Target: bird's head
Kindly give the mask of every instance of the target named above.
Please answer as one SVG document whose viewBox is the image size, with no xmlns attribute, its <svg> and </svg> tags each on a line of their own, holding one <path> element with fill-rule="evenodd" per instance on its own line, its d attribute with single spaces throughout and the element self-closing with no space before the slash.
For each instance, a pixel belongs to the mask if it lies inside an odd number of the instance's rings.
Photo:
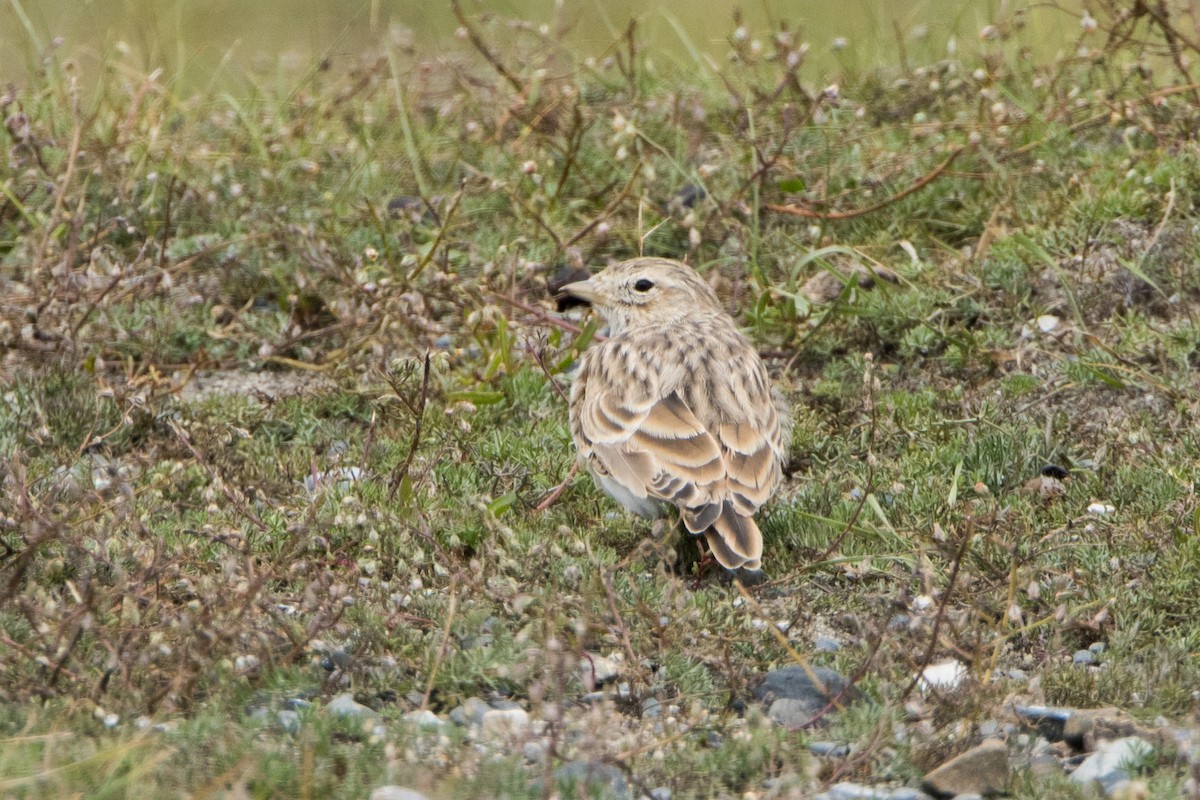
<svg viewBox="0 0 1200 800">
<path fill-rule="evenodd" d="M 585 280 L 566 285 L 560 291 L 591 303 L 607 320 L 612 334 L 641 325 L 666 323 L 689 317 L 699 311 L 721 309 L 714 291 L 691 267 L 673 260 L 644 257 L 630 260 L 610 267 Z"/>
</svg>

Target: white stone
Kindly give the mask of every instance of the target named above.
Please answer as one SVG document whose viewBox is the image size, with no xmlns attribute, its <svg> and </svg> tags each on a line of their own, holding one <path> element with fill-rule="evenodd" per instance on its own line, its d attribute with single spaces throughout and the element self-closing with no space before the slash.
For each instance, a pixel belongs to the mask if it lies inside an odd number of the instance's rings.
<svg viewBox="0 0 1200 800">
<path fill-rule="evenodd" d="M 927 666 L 920 674 L 918 681 L 920 687 L 924 692 L 931 689 L 946 690 L 952 690 L 959 687 L 970 673 L 966 666 L 952 659 Z"/>
<path fill-rule="evenodd" d="M 376 788 L 370 795 L 370 800 L 428 800 L 427 796 L 420 792 L 405 787 L 392 785 L 387 785 Z"/>
<path fill-rule="evenodd" d="M 1042 333 L 1050 333 L 1059 327 L 1060 320 L 1057 316 L 1051 315 L 1041 315 L 1036 319 L 1036 323 L 1039 329 Z"/>
<path fill-rule="evenodd" d="M 1149 742 L 1138 737 L 1127 737 L 1100 743 L 1096 751 L 1087 757 L 1070 776 L 1071 781 L 1078 784 L 1090 784 L 1097 781 L 1108 790 L 1131 777 L 1126 767 L 1130 762 L 1142 761 L 1153 754 L 1154 748 Z"/>
</svg>

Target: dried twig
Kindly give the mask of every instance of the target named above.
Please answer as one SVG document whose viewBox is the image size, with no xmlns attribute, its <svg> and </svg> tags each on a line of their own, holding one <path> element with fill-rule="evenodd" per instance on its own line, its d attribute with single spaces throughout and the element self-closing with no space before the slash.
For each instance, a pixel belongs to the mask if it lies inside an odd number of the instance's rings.
<svg viewBox="0 0 1200 800">
<path fill-rule="evenodd" d="M 416 403 L 408 405 L 415 418 L 413 434 L 410 441 L 409 450 L 404 461 L 393 476 L 390 487 L 388 498 L 389 503 L 393 500 L 398 489 L 407 475 L 419 446 L 423 428 L 423 420 L 428 398 L 431 366 L 431 354 L 427 352 L 424 358 L 421 388 Z M 400 387 L 389 380 L 391 387 L 401 401 L 406 401 L 401 392 Z"/>
<path fill-rule="evenodd" d="M 931 171 L 906 188 L 873 205 L 863 208 L 844 211 L 819 211 L 795 204 L 782 205 L 776 204 L 765 204 L 764 207 L 768 210 L 804 218 L 828 220 L 842 220 L 851 219 L 871 214 L 897 202 L 927 186 L 943 174 L 966 148 L 960 147 L 954 151 L 941 163 Z"/>
</svg>

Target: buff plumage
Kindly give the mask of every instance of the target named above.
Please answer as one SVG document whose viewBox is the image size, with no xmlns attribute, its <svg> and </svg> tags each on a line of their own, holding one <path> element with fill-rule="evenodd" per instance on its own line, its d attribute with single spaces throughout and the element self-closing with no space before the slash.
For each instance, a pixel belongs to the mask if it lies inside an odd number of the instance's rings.
<svg viewBox="0 0 1200 800">
<path fill-rule="evenodd" d="M 610 267 L 587 280 L 565 286 L 565 292 L 590 302 L 609 322 L 609 339 L 586 350 L 570 394 L 570 427 L 580 460 L 604 490 L 631 512 L 655 517 L 665 505 L 675 505 L 688 532 L 705 536 L 716 560 L 727 569 L 760 570 L 764 544 L 753 514 L 774 494 L 782 479 L 788 418 L 756 351 L 721 306 L 711 287 L 691 267 L 667 259 L 639 258 Z"/>
</svg>

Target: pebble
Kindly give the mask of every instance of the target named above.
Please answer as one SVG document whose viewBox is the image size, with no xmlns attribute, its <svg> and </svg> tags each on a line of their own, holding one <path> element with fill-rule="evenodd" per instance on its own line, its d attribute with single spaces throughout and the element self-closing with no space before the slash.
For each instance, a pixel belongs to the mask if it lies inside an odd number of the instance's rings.
<svg viewBox="0 0 1200 800">
<path fill-rule="evenodd" d="M 481 736 L 485 739 L 500 742 L 510 741 L 524 737 L 529 727 L 529 714 L 524 710 L 517 707 L 507 709 L 490 709 L 483 714 L 480 723 Z"/>
<path fill-rule="evenodd" d="M 960 687 L 969 675 L 969 671 L 966 666 L 952 659 L 927 666 L 920 674 L 918 681 L 920 688 L 924 691 L 935 689 L 943 691 L 951 691 Z"/>
<path fill-rule="evenodd" d="M 1109 796 L 1119 784 L 1132 780 L 1126 766 L 1131 762 L 1143 761 L 1153 755 L 1154 749 L 1153 745 L 1140 737 L 1132 736 L 1110 741 L 1100 742 L 1096 751 L 1087 757 L 1070 776 L 1072 783 L 1080 784 L 1099 783 Z"/>
<path fill-rule="evenodd" d="M 580 671 L 584 686 L 590 690 L 598 688 L 616 679 L 620 674 L 619 664 L 614 660 L 596 653 L 584 653 L 580 660 Z"/>
<path fill-rule="evenodd" d="M 1023 706 L 1017 705 L 1014 710 L 1020 719 L 1050 741 L 1061 741 L 1064 737 L 1064 726 L 1073 713 L 1071 709 L 1036 705 L 1032 706 Z"/>
<path fill-rule="evenodd" d="M 483 715 L 492 708 L 483 700 L 475 697 L 465 699 L 462 704 L 449 712 L 449 718 L 451 722 L 462 727 L 469 727 L 481 725 Z"/>
<path fill-rule="evenodd" d="M 998 739 L 989 739 L 944 763 L 927 774 L 922 782 L 923 788 L 932 793 L 941 796 L 951 796 L 965 794 L 995 795 L 1005 791 L 1011 773 L 1007 745 Z"/>
<path fill-rule="evenodd" d="M 276 718 L 281 728 L 289 734 L 294 734 L 298 733 L 301 727 L 301 719 L 298 712 L 291 710 L 283 709 L 276 712 Z"/>
<path fill-rule="evenodd" d="M 632 796 L 624 773 L 619 769 L 611 765 L 583 760 L 576 760 L 563 765 L 554 771 L 554 782 L 561 787 L 564 783 L 577 791 L 563 794 L 568 797 L 589 797 L 601 792 L 603 797 L 623 800 Z"/>
<path fill-rule="evenodd" d="M 837 640 L 827 636 L 817 636 L 813 643 L 814 650 L 818 652 L 836 652 L 841 649 L 841 645 Z"/>
<path fill-rule="evenodd" d="M 434 713 L 427 709 L 424 710 L 416 710 L 405 713 L 403 716 L 404 721 L 419 728 L 442 728 L 446 723 Z"/>
<path fill-rule="evenodd" d="M 807 745 L 809 751 L 815 755 L 824 757 L 843 758 L 849 755 L 851 751 L 851 746 L 845 743 L 817 741 L 811 742 Z"/>
<path fill-rule="evenodd" d="M 427 796 L 420 792 L 405 787 L 393 785 L 384 785 L 373 790 L 370 796 L 370 800 L 428 800 Z"/>
<path fill-rule="evenodd" d="M 351 693 L 342 693 L 330 700 L 326 707 L 328 712 L 333 715 L 346 717 L 355 716 L 373 716 L 377 713 L 372 709 L 355 701 Z"/>
<path fill-rule="evenodd" d="M 832 669 L 821 667 L 804 667 L 792 664 L 770 672 L 753 691 L 754 697 L 768 707 L 768 717 L 775 723 L 784 727 L 798 727 L 809 722 L 836 696 L 846 688 L 839 701 L 843 706 L 861 699 L 861 693 L 854 687 L 847 688 L 848 681 Z M 814 683 L 808 672 L 820 682 L 821 689 Z"/>
<path fill-rule="evenodd" d="M 1089 650 L 1077 650 L 1072 657 L 1072 661 L 1075 665 L 1084 666 L 1089 666 L 1095 663 L 1096 659 L 1094 654 Z"/>
<path fill-rule="evenodd" d="M 906 787 L 893 788 L 887 787 L 872 787 L 849 782 L 841 782 L 831 787 L 826 791 L 814 797 L 814 800 L 928 800 L 928 795 L 917 790 Z"/>
</svg>

